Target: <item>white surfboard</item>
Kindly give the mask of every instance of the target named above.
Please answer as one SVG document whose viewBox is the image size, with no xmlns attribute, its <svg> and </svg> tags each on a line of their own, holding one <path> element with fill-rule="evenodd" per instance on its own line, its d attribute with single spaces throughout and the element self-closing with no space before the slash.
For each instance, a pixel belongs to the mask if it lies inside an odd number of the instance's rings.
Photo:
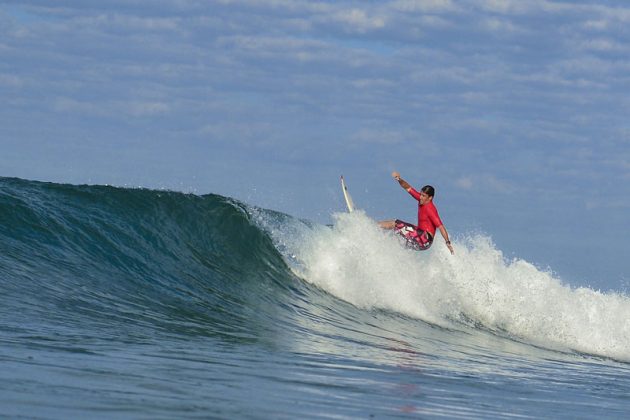
<svg viewBox="0 0 630 420">
<path fill-rule="evenodd" d="M 352 199 L 349 193 L 343 177 L 343 174 L 341 177 L 341 184 L 344 197 L 347 207 L 349 212 L 353 212 L 355 207 Z"/>
</svg>

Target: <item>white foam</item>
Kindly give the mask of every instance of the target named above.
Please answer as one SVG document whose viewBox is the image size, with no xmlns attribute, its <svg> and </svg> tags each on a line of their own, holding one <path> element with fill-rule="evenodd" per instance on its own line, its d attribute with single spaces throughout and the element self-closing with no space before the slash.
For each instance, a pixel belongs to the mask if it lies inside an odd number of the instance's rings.
<svg viewBox="0 0 630 420">
<path fill-rule="evenodd" d="M 453 320 L 463 320 L 546 347 L 567 349 L 630 361 L 630 298 L 621 294 L 603 293 L 586 288 L 573 289 L 546 272 L 523 260 L 507 261 L 486 236 L 478 235 L 454 243 L 455 255 L 450 255 L 439 233 L 430 251 L 420 252 L 405 249 L 395 235 L 381 229 L 361 211 L 337 214 L 332 228 L 322 227 L 303 230 L 299 238 L 283 242 L 297 264 L 295 269 L 301 277 L 334 295 L 361 308 L 380 308 L 394 311 L 441 325 L 448 324 Z"/>
</svg>

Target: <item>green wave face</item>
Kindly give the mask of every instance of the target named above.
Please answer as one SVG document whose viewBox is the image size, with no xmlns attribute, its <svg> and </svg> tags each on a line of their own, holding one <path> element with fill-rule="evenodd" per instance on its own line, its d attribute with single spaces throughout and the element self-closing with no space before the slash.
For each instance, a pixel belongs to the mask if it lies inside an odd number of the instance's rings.
<svg viewBox="0 0 630 420">
<path fill-rule="evenodd" d="M 41 317 L 55 323 L 71 324 L 83 330 L 98 326 L 99 334 L 115 334 L 122 329 L 140 326 L 178 334 L 214 334 L 237 339 L 255 339 L 271 326 L 260 325 L 261 310 L 268 311 L 270 307 L 260 295 L 270 295 L 279 300 L 296 280 L 267 234 L 253 223 L 245 205 L 235 200 L 216 195 L 197 196 L 183 193 L 95 186 L 73 186 L 0 178 L 0 273 L 3 290 L 2 304 L 14 315 Z"/>
</svg>

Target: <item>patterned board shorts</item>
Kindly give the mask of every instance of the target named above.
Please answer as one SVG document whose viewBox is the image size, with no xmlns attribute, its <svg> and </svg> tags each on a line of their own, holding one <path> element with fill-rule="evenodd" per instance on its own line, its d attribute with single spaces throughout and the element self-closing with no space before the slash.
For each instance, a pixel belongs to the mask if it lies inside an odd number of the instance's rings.
<svg viewBox="0 0 630 420">
<path fill-rule="evenodd" d="M 418 229 L 417 226 L 411 224 L 397 219 L 395 222 L 395 232 L 405 238 L 407 247 L 415 250 L 422 251 L 429 249 L 433 241 L 433 236 L 428 232 Z"/>
</svg>

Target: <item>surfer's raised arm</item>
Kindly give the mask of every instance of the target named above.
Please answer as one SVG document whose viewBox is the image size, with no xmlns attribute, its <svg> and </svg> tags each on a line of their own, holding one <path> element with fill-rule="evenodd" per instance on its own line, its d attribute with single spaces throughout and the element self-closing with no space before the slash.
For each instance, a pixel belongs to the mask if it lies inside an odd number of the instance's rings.
<svg viewBox="0 0 630 420">
<path fill-rule="evenodd" d="M 409 190 L 411 187 L 411 185 L 401 178 L 399 173 L 395 171 L 392 173 L 392 177 L 406 190 L 409 191 Z"/>
</svg>

